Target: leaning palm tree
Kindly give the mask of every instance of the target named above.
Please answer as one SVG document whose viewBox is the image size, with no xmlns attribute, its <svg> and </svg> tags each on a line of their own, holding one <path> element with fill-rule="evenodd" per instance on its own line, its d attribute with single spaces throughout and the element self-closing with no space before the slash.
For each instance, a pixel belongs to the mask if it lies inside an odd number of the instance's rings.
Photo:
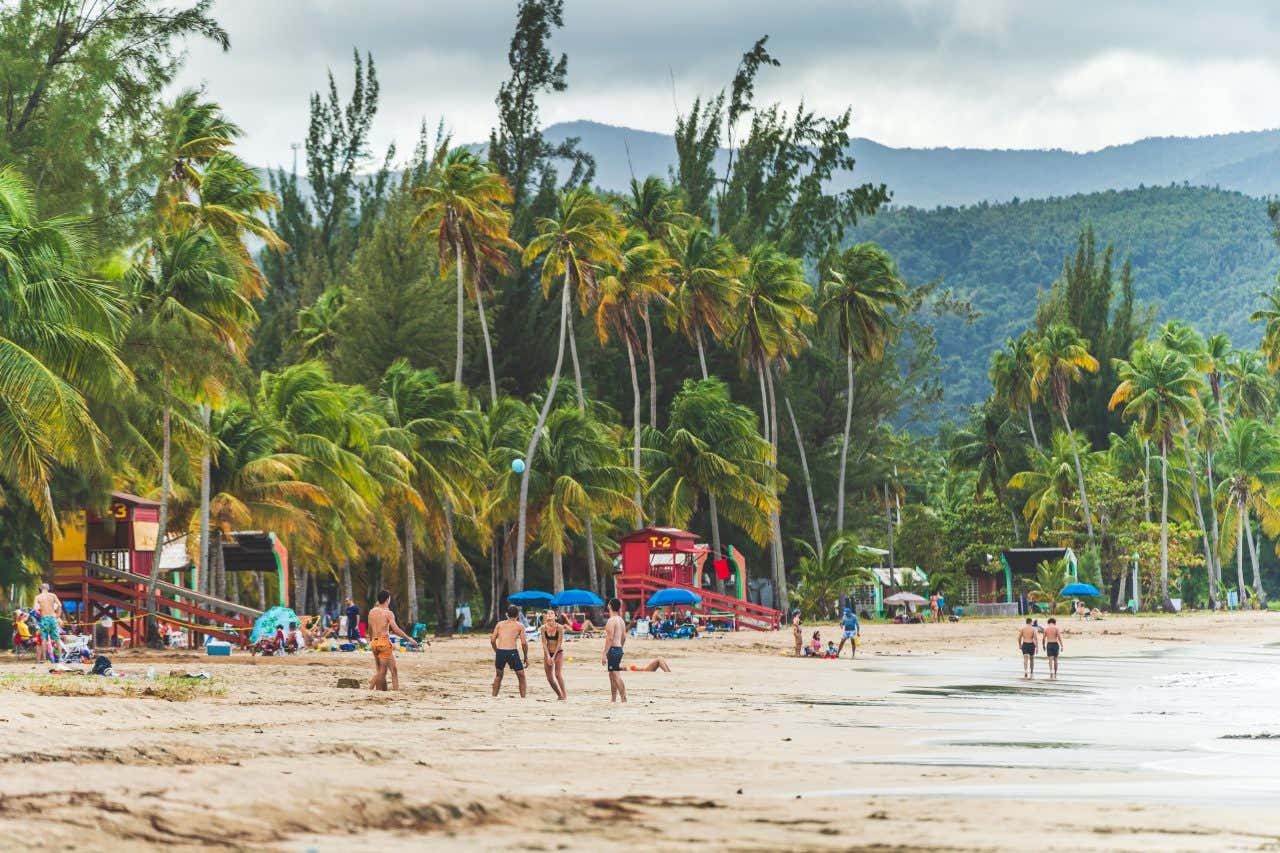
<svg viewBox="0 0 1280 853">
<path fill-rule="evenodd" d="M 484 292 L 491 273 L 504 273 L 512 269 L 508 253 L 521 248 L 509 236 L 512 194 L 507 181 L 464 147 L 448 151 L 446 139 L 437 152 L 424 185 L 414 189 L 414 198 L 424 205 L 411 224 L 412 233 L 435 230 L 442 275 L 451 264 L 456 271 L 457 289 L 455 384 L 462 385 L 465 287 L 464 270 L 470 273 L 486 352 L 491 404 L 498 398 L 492 351 L 484 307 Z"/>
<path fill-rule="evenodd" d="M 0 165 L 0 448 L 0 492 L 25 498 L 50 531 L 58 523 L 49 487 L 54 469 L 62 464 L 88 470 L 97 467 L 107 440 L 88 410 L 86 393 L 105 393 L 132 380 L 117 351 L 126 318 L 126 306 L 115 287 L 82 274 L 88 249 L 80 222 L 68 218 L 40 219 L 30 184 L 14 169 Z"/>
<path fill-rule="evenodd" d="M 537 219 L 537 234 L 524 249 L 522 263 L 527 267 L 541 260 L 540 278 L 544 297 L 548 297 L 557 280 L 562 279 L 562 286 L 557 355 L 546 397 L 528 444 L 525 469 L 522 474 L 517 522 L 518 527 L 516 573 L 523 578 L 526 537 L 529 479 L 538 444 L 555 398 L 563 364 L 566 342 L 569 332 L 572 304 L 575 298 L 584 314 L 594 301 L 601 269 L 618 266 L 621 260 L 617 242 L 617 223 L 612 210 L 590 191 L 580 188 L 564 193 L 559 199 L 555 216 Z M 595 554 L 588 556 L 594 567 Z"/>
<path fill-rule="evenodd" d="M 1094 540 L 1093 523 L 1086 492 L 1078 445 L 1069 420 L 1071 386 L 1081 380 L 1085 372 L 1095 373 L 1099 367 L 1097 360 L 1089 353 L 1089 342 L 1081 338 L 1076 328 L 1063 324 L 1056 324 L 1049 327 L 1032 348 L 1032 398 L 1045 397 L 1057 409 L 1071 443 L 1086 531 L 1091 544 Z"/>
<path fill-rule="evenodd" d="M 1257 293 L 1265 302 L 1265 307 L 1253 313 L 1249 318 L 1251 322 L 1264 322 L 1263 338 L 1260 348 L 1267 360 L 1268 368 L 1272 374 L 1280 372 L 1280 275 L 1277 275 L 1277 286 L 1270 291 L 1264 291 Z"/>
<path fill-rule="evenodd" d="M 658 243 L 666 249 L 677 235 L 695 224 L 696 218 L 684 211 L 680 194 L 657 177 L 649 176 L 642 183 L 633 178 L 630 183 L 630 195 L 622 199 L 621 206 L 621 217 L 624 225 L 633 230 L 641 232 L 650 240 Z M 638 313 L 645 332 L 644 342 L 648 369 L 649 397 L 649 426 L 658 429 L 658 397 L 650 305 L 643 304 Z"/>
<path fill-rule="evenodd" d="M 837 492 L 836 531 L 844 531 L 845 487 L 849 444 L 854 402 L 854 361 L 873 361 L 882 358 L 897 328 L 894 312 L 906 309 L 905 286 L 890 255 L 874 243 L 861 243 L 847 249 L 836 259 L 822 287 L 822 313 L 835 325 L 840 345 L 845 352 L 847 395 Z"/>
<path fill-rule="evenodd" d="M 743 364 L 756 372 L 761 391 L 762 423 L 765 439 L 772 444 L 775 467 L 778 450 L 778 415 L 773 377 L 774 369 L 782 367 L 788 359 L 799 354 L 810 343 L 803 330 L 816 319 L 808 304 L 813 291 L 805 280 L 801 262 L 783 253 L 772 245 L 762 244 L 753 248 L 749 256 L 732 336 L 734 346 Z M 782 609 L 787 610 L 786 583 L 782 552 L 780 511 L 774 510 L 772 523 L 773 531 L 772 552 L 775 584 L 779 591 Z"/>
<path fill-rule="evenodd" d="M 1005 347 L 993 354 L 989 374 L 996 397 L 1004 401 L 1011 411 L 1021 411 L 1025 413 L 1033 444 L 1039 450 L 1040 445 L 1036 431 L 1033 409 L 1031 350 L 1034 339 L 1029 331 L 1016 339 L 1008 338 Z"/>
<path fill-rule="evenodd" d="M 684 335 L 697 349 L 702 378 L 709 378 L 706 357 L 706 335 L 717 341 L 723 339 L 732 327 L 733 314 L 742 289 L 741 278 L 746 270 L 746 260 L 738 255 L 727 238 L 717 237 L 703 227 L 694 227 L 689 230 L 676 232 L 668 241 L 669 252 L 678 264 L 674 279 L 675 289 L 667 315 L 668 326 Z"/>
<path fill-rule="evenodd" d="M 1076 488 L 1074 481 L 1074 461 L 1076 457 L 1071 439 L 1059 430 L 1054 433 L 1044 448 L 1030 452 L 1027 468 L 1014 474 L 1007 483 L 1009 488 L 1024 491 L 1027 495 L 1022 514 L 1028 523 L 1028 541 L 1033 544 L 1038 540 L 1042 532 L 1063 514 Z"/>
<path fill-rule="evenodd" d="M 633 393 L 633 465 L 638 479 L 641 475 L 641 394 L 635 356 L 642 349 L 636 320 L 644 315 L 652 301 L 665 302 L 672 288 L 670 279 L 672 262 L 659 243 L 645 239 L 643 233 L 634 231 L 627 237 L 621 267 L 600 282 L 600 296 L 595 315 L 597 335 L 601 344 L 607 344 L 612 333 L 618 335 L 626 349 Z M 643 525 L 641 498 L 637 492 L 636 528 Z M 651 377 L 655 367 L 650 362 L 649 368 Z"/>
<path fill-rule="evenodd" d="M 1122 416 L 1126 419 L 1133 419 L 1144 438 L 1156 443 L 1160 454 L 1162 487 L 1160 522 L 1161 554 L 1161 592 L 1164 609 L 1171 611 L 1172 607 L 1168 586 L 1168 504 L 1169 492 L 1168 455 L 1179 424 L 1199 416 L 1202 408 L 1199 398 L 1199 380 L 1190 362 L 1181 354 L 1160 346 L 1140 346 L 1131 361 L 1115 360 L 1115 370 L 1120 381 L 1109 401 L 1110 410 L 1123 405 Z"/>
<path fill-rule="evenodd" d="M 1225 362 L 1223 383 L 1225 406 L 1233 416 L 1238 417 L 1270 420 L 1274 407 L 1275 387 L 1260 353 L 1252 350 L 1236 350 L 1229 354 Z"/>
<path fill-rule="evenodd" d="M 1223 506 L 1223 525 L 1225 529 L 1236 528 L 1237 591 L 1241 603 L 1246 600 L 1243 560 L 1243 551 L 1247 540 L 1251 563 L 1254 592 L 1260 605 L 1266 607 L 1266 595 L 1262 585 L 1250 518 L 1251 514 L 1258 516 L 1268 536 L 1280 532 L 1280 511 L 1274 503 L 1273 496 L 1280 485 L 1280 439 L 1272 429 L 1259 421 L 1247 418 L 1234 421 L 1230 426 L 1217 458 L 1220 473 L 1224 476 L 1217 489 Z"/>
</svg>

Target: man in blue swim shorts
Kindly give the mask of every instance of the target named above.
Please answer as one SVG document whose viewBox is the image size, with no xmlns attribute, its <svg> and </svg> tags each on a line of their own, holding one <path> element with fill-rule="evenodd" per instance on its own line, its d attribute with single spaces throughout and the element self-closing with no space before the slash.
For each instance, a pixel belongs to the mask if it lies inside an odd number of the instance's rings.
<svg viewBox="0 0 1280 853">
<path fill-rule="evenodd" d="M 608 606 L 610 614 L 605 626 L 605 644 L 601 663 L 607 667 L 611 690 L 611 701 L 627 702 L 625 687 L 622 678 L 622 661 L 626 636 L 626 625 L 621 613 L 622 604 L 616 597 L 609 600 Z"/>
</svg>

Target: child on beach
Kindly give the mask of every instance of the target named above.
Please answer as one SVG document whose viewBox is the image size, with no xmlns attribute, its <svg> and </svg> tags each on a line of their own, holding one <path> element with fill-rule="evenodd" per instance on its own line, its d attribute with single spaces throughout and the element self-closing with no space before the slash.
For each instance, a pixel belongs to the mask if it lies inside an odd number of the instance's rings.
<svg viewBox="0 0 1280 853">
<path fill-rule="evenodd" d="M 828 659 L 834 659 L 838 658 L 838 651 L 833 640 L 829 640 L 827 644 L 825 656 Z"/>
</svg>

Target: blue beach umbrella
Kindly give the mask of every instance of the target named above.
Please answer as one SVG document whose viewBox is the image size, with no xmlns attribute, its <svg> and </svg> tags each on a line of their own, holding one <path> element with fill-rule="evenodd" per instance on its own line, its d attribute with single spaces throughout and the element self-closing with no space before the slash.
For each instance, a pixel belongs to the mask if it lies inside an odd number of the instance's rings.
<svg viewBox="0 0 1280 853">
<path fill-rule="evenodd" d="M 1075 582 L 1066 586 L 1061 593 L 1063 595 L 1070 595 L 1090 597 L 1100 595 L 1099 590 L 1093 585 L 1081 582 Z"/>
<path fill-rule="evenodd" d="M 260 637 L 273 635 L 278 628 L 284 628 L 287 632 L 291 624 L 302 624 L 294 610 L 287 607 L 277 606 L 269 609 L 260 616 L 255 621 L 250 637 L 250 643 L 257 642 Z"/>
<path fill-rule="evenodd" d="M 678 588 L 667 588 L 654 593 L 647 602 L 647 607 L 676 606 L 689 606 L 701 604 L 702 598 L 692 591 Z"/>
<path fill-rule="evenodd" d="M 603 606 L 604 602 L 600 597 L 591 591 L 579 589 L 566 589 L 551 599 L 551 605 L 558 607 L 595 606 Z"/>
<path fill-rule="evenodd" d="M 509 596 L 509 602 L 519 605 L 523 605 L 545 606 L 551 602 L 553 598 L 552 594 L 538 590 L 525 590 Z"/>
</svg>

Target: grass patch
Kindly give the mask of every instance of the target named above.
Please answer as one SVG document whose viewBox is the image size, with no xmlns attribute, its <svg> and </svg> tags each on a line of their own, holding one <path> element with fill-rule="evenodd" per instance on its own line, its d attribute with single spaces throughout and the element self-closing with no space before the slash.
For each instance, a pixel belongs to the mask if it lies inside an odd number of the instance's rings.
<svg viewBox="0 0 1280 853">
<path fill-rule="evenodd" d="M 9 674 L 0 676 L 0 690 L 18 690 L 45 696 L 139 698 L 179 702 L 224 695 L 226 687 L 215 680 L 177 678 L 169 676 L 158 676 L 154 679 L 121 679 L 82 675 Z"/>
</svg>

